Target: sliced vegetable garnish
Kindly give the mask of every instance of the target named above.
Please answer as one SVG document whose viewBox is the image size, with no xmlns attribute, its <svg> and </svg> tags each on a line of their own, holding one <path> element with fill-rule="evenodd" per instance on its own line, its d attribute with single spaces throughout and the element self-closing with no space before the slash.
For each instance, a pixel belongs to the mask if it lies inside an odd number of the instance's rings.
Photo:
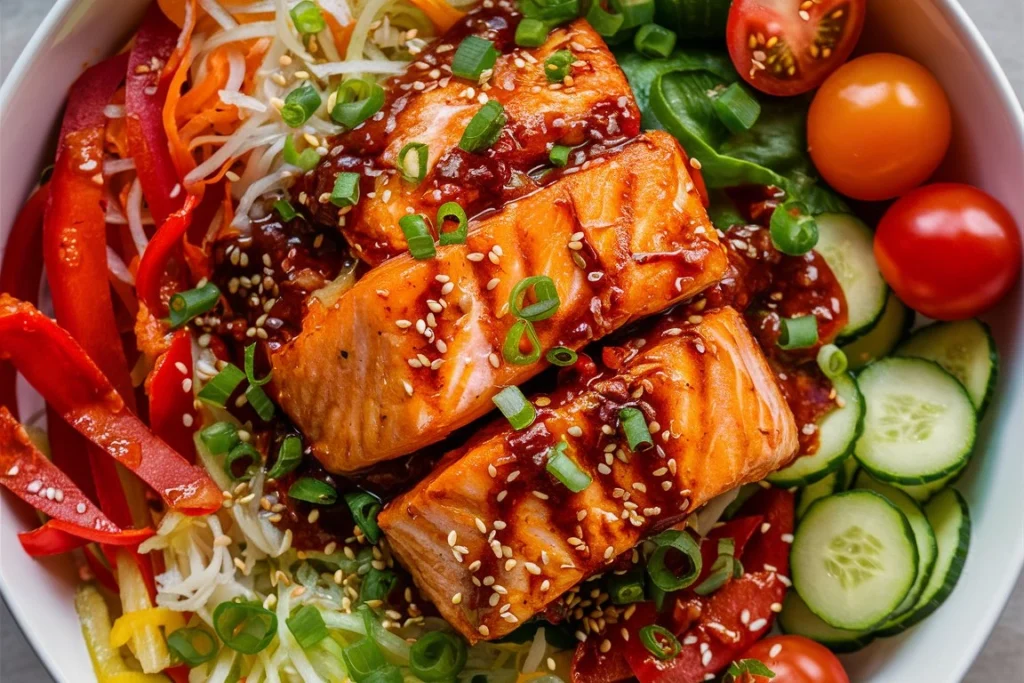
<svg viewBox="0 0 1024 683">
<path fill-rule="evenodd" d="M 436 247 L 425 218 L 419 214 L 410 214 L 402 217 L 399 221 L 399 225 L 406 239 L 410 253 L 414 259 L 421 260 L 433 258 L 436 254 Z"/>
<path fill-rule="evenodd" d="M 302 0 L 290 10 L 290 15 L 295 27 L 301 34 L 306 35 L 315 34 L 324 30 L 327 26 L 326 22 L 319 8 L 315 3 L 309 0 Z"/>
<path fill-rule="evenodd" d="M 567 21 L 578 16 L 580 12 L 580 0 L 525 0 L 520 3 L 521 10 L 526 17 L 537 19 L 549 22 L 553 25 Z"/>
<path fill-rule="evenodd" d="M 273 416 L 276 408 L 264 389 L 260 386 L 254 385 L 250 385 L 245 392 L 245 397 L 248 403 L 263 421 L 269 421 Z"/>
<path fill-rule="evenodd" d="M 819 367 L 827 377 L 832 378 L 844 374 L 848 366 L 848 360 L 846 355 L 840 348 L 833 344 L 828 344 L 821 347 L 818 352 L 816 360 Z"/>
<path fill-rule="evenodd" d="M 805 315 L 793 318 L 781 318 L 777 343 L 778 347 L 785 350 L 793 350 L 813 347 L 818 341 L 818 327 L 817 318 L 813 315 Z"/>
<path fill-rule="evenodd" d="M 245 373 L 235 365 L 229 363 L 225 365 L 221 371 L 205 385 L 200 390 L 197 395 L 200 399 L 218 407 L 224 407 L 232 394 L 246 378 Z"/>
<path fill-rule="evenodd" d="M 619 416 L 630 450 L 634 451 L 645 450 L 653 446 L 653 440 L 645 417 L 642 411 L 633 407 L 628 407 L 620 410 Z"/>
<path fill-rule="evenodd" d="M 735 541 L 730 538 L 721 538 L 718 542 L 718 555 L 713 564 L 709 575 L 699 585 L 694 588 L 694 592 L 702 596 L 709 595 L 723 586 L 731 579 L 740 577 L 743 573 L 742 564 L 735 558 Z"/>
<path fill-rule="evenodd" d="M 360 193 L 359 183 L 361 177 L 359 173 L 349 172 L 341 172 L 336 178 L 330 197 L 331 203 L 339 207 L 350 207 L 355 205 L 359 201 Z"/>
<path fill-rule="evenodd" d="M 515 430 L 521 430 L 531 425 L 536 417 L 536 410 L 517 386 L 508 386 L 491 399 Z"/>
<path fill-rule="evenodd" d="M 461 205 L 456 202 L 447 202 L 439 208 L 436 219 L 440 245 L 465 244 L 468 234 L 468 217 Z M 455 230 L 445 230 L 446 223 L 452 220 L 456 222 Z"/>
<path fill-rule="evenodd" d="M 297 151 L 293 136 L 286 136 L 283 151 L 283 158 L 286 163 L 297 167 L 304 171 L 309 171 L 316 167 L 320 160 L 320 155 L 312 148 L 306 148 L 301 153 Z M 294 208 L 292 212 L 294 217 Z"/>
<path fill-rule="evenodd" d="M 818 242 L 818 227 L 814 217 L 810 215 L 804 205 L 796 201 L 788 201 L 776 207 L 772 214 L 770 221 L 770 232 L 773 245 L 784 254 L 795 256 L 802 255 L 812 250 Z"/>
<path fill-rule="evenodd" d="M 284 105 L 281 109 L 281 119 L 292 128 L 297 128 L 306 122 L 320 107 L 322 100 L 318 91 L 309 83 L 305 83 L 286 95 L 284 99 Z"/>
<path fill-rule="evenodd" d="M 336 101 L 331 111 L 331 117 L 337 123 L 350 129 L 355 128 L 378 112 L 383 107 L 385 100 L 385 94 L 383 88 L 376 83 L 360 79 L 349 79 L 342 82 L 336 93 Z"/>
<path fill-rule="evenodd" d="M 254 342 L 246 347 L 244 351 L 244 367 L 246 378 L 250 385 L 255 386 L 262 386 L 268 383 L 272 377 L 272 370 L 266 376 L 261 379 L 255 378 L 255 361 L 256 343 Z"/>
<path fill-rule="evenodd" d="M 335 488 L 323 481 L 309 477 L 302 477 L 295 481 L 288 490 L 288 496 L 294 499 L 318 505 L 333 505 L 337 500 L 338 495 Z"/>
<path fill-rule="evenodd" d="M 681 650 L 681 645 L 676 637 L 667 629 L 655 623 L 641 628 L 638 633 L 644 647 L 653 655 L 660 660 L 667 661 L 675 658 Z"/>
<path fill-rule="evenodd" d="M 273 203 L 274 209 L 282 219 L 287 222 L 292 220 L 298 216 L 298 213 L 290 201 L 281 199 Z"/>
<path fill-rule="evenodd" d="M 545 43 L 550 29 L 548 24 L 541 20 L 527 17 L 520 21 L 515 34 L 515 44 L 521 47 L 539 47 Z"/>
<path fill-rule="evenodd" d="M 175 631 L 167 635 L 167 646 L 177 657 L 190 667 L 196 667 L 215 658 L 219 650 L 219 646 L 215 637 L 203 628 L 187 627 Z"/>
<path fill-rule="evenodd" d="M 381 501 L 370 493 L 363 491 L 356 491 L 343 494 L 343 498 L 349 509 L 355 522 L 372 545 L 379 541 L 382 533 L 377 521 L 377 517 L 382 507 Z"/>
<path fill-rule="evenodd" d="M 516 284 L 511 291 L 509 299 L 509 312 L 518 319 L 534 322 L 545 320 L 552 317 L 557 311 L 560 305 L 560 299 L 553 280 L 544 274 L 525 278 Z M 533 290 L 535 302 L 524 307 L 524 301 L 531 287 Z"/>
<path fill-rule="evenodd" d="M 266 476 L 271 479 L 279 479 L 285 475 L 295 470 L 301 462 L 302 458 L 302 441 L 300 437 L 295 435 L 289 435 L 284 438 L 279 449 L 277 459 L 274 465 Z"/>
<path fill-rule="evenodd" d="M 481 152 L 489 148 L 497 141 L 506 122 L 506 117 L 502 105 L 496 100 L 489 100 L 476 113 L 470 121 L 459 142 L 459 147 L 467 152 L 476 153 Z"/>
<path fill-rule="evenodd" d="M 578 359 L 578 354 L 568 347 L 560 346 L 551 349 L 546 353 L 545 357 L 547 361 L 554 365 L 562 367 L 570 366 L 576 363 Z"/>
<path fill-rule="evenodd" d="M 204 428 L 199 433 L 200 438 L 212 454 L 217 455 L 229 452 L 233 448 L 240 443 L 237 426 L 229 422 L 223 421 L 215 423 Z"/>
<path fill-rule="evenodd" d="M 288 628 L 301 648 L 307 649 L 320 642 L 329 635 L 326 625 L 318 609 L 310 604 L 304 604 L 285 620 Z"/>
<path fill-rule="evenodd" d="M 556 478 L 572 492 L 578 493 L 589 487 L 593 479 L 585 472 L 578 465 L 566 452 L 568 445 L 566 441 L 561 441 L 557 444 L 549 448 L 547 454 L 546 470 Z"/>
<path fill-rule="evenodd" d="M 363 602 L 374 601 L 385 601 L 398 583 L 398 576 L 395 572 L 388 570 L 380 570 L 372 567 L 369 572 L 364 576 L 360 589 L 360 598 Z"/>
<path fill-rule="evenodd" d="M 733 133 L 741 133 L 752 128 L 759 118 L 761 111 L 760 103 L 738 83 L 732 83 L 714 95 L 712 102 L 715 112 L 721 122 Z"/>
<path fill-rule="evenodd" d="M 570 50 L 559 50 L 549 56 L 544 63 L 544 72 L 548 81 L 554 83 L 562 82 L 571 72 L 571 67 L 576 58 Z"/>
<path fill-rule="evenodd" d="M 541 353 L 540 341 L 533 325 L 529 320 L 517 320 L 510 328 L 502 348 L 502 355 L 506 361 L 515 365 L 528 365 L 539 360 Z M 522 343 L 524 336 L 528 340 L 531 350 L 527 353 L 522 352 Z"/>
<path fill-rule="evenodd" d="M 603 6 L 601 2 L 591 2 L 585 18 L 597 32 L 603 37 L 607 38 L 616 35 L 623 26 L 625 22 L 625 17 L 621 14 L 608 12 Z"/>
<path fill-rule="evenodd" d="M 643 570 L 632 570 L 622 574 L 613 573 L 608 581 L 608 594 L 613 604 L 620 605 L 625 605 L 643 601 L 645 597 L 645 590 L 643 574 Z"/>
<path fill-rule="evenodd" d="M 428 682 L 454 681 L 465 666 L 468 655 L 466 644 L 463 640 L 449 633 L 438 631 L 427 632 L 411 646 L 409 666 L 412 672 L 422 680 Z"/>
<path fill-rule="evenodd" d="M 357 683 L 390 683 L 392 680 L 390 671 L 398 672 L 394 666 L 388 663 L 377 643 L 369 637 L 364 637 L 343 649 L 342 653 L 347 675 Z M 402 681 L 400 674 L 396 680 Z"/>
<path fill-rule="evenodd" d="M 429 148 L 426 144 L 418 142 L 409 142 L 400 150 L 397 160 L 397 166 L 400 173 L 406 181 L 419 184 L 424 179 L 426 172 L 429 152 Z"/>
<path fill-rule="evenodd" d="M 634 47 L 641 54 L 653 58 L 667 58 L 673 52 L 677 39 L 676 32 L 653 23 L 649 23 L 640 27 L 634 38 Z"/>
<path fill-rule="evenodd" d="M 274 639 L 277 629 L 277 618 L 274 613 L 255 603 L 223 602 L 213 612 L 213 625 L 222 642 L 231 649 L 244 654 L 254 655 L 264 650 Z"/>
<path fill-rule="evenodd" d="M 224 469 L 231 479 L 235 481 L 246 481 L 255 476 L 262 462 L 262 455 L 256 448 L 247 442 L 239 442 L 228 452 L 224 462 Z"/>
<path fill-rule="evenodd" d="M 456 76 L 472 80 L 478 80 L 483 72 L 493 68 L 498 56 L 498 52 L 493 42 L 474 35 L 469 35 L 461 41 L 453 57 L 451 65 L 452 73 Z"/>
<path fill-rule="evenodd" d="M 560 145 L 553 145 L 549 153 L 549 160 L 553 166 L 559 167 L 563 167 L 567 165 L 569 156 L 572 150 L 571 147 Z"/>
<path fill-rule="evenodd" d="M 670 592 L 687 588 L 700 577 L 702 566 L 702 558 L 698 544 L 688 532 L 670 529 L 650 539 L 657 546 L 647 562 L 647 572 L 653 583 L 663 591 Z M 681 567 L 678 573 L 670 568 L 667 559 L 673 550 L 682 555 L 681 562 L 673 560 L 672 565 Z"/>
</svg>

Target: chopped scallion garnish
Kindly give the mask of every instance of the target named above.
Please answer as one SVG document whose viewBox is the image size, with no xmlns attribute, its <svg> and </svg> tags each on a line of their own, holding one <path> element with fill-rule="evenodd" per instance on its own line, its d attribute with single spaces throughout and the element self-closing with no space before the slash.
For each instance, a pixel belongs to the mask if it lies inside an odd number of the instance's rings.
<svg viewBox="0 0 1024 683">
<path fill-rule="evenodd" d="M 515 430 L 521 430 L 529 426 L 534 422 L 536 415 L 536 410 L 517 386 L 507 386 L 491 399 Z"/>
<path fill-rule="evenodd" d="M 847 371 L 848 361 L 846 354 L 840 348 L 833 344 L 826 344 L 819 349 L 816 360 L 819 367 L 825 375 L 831 379 L 843 374 Z"/>
<path fill-rule="evenodd" d="M 382 532 L 377 522 L 377 518 L 382 506 L 378 498 L 365 491 L 346 492 L 343 497 L 352 515 L 354 521 L 371 544 L 377 543 L 380 539 Z"/>
<path fill-rule="evenodd" d="M 647 572 L 653 583 L 663 591 L 670 592 L 684 589 L 690 586 L 701 575 L 702 561 L 699 545 L 687 531 L 669 529 L 650 539 L 656 546 L 647 563 Z M 679 558 L 674 558 L 670 564 L 667 560 L 672 551 L 683 556 Z"/>
<path fill-rule="evenodd" d="M 641 642 L 647 650 L 659 660 L 667 661 L 675 658 L 681 650 L 681 644 L 672 632 L 656 623 L 642 627 L 638 632 Z"/>
<path fill-rule="evenodd" d="M 549 156 L 549 160 L 553 166 L 559 167 L 563 167 L 567 165 L 569 156 L 571 152 L 571 148 L 563 145 L 554 145 L 550 151 Z"/>
<path fill-rule="evenodd" d="M 211 310 L 217 303 L 220 297 L 220 289 L 210 281 L 199 287 L 174 294 L 169 300 L 169 319 L 171 327 L 175 329 L 184 325 L 196 317 Z"/>
<path fill-rule="evenodd" d="M 509 310 L 514 317 L 533 322 L 545 320 L 553 316 L 560 306 L 560 299 L 552 279 L 544 274 L 525 278 L 516 284 L 511 291 L 509 299 Z M 525 298 L 532 287 L 535 303 L 524 306 Z"/>
<path fill-rule="evenodd" d="M 541 353 L 540 341 L 532 322 L 520 319 L 513 323 L 506 336 L 502 349 L 502 355 L 506 361 L 515 365 L 529 365 L 539 360 Z M 521 350 L 524 336 L 530 345 L 530 350 L 527 354 Z"/>
<path fill-rule="evenodd" d="M 277 458 L 274 465 L 266 476 L 271 479 L 278 479 L 295 470 L 301 462 L 302 458 L 302 441 L 300 437 L 295 435 L 289 435 L 284 438 L 279 449 Z"/>
<path fill-rule="evenodd" d="M 439 237 L 440 245 L 465 244 L 468 234 L 468 217 L 462 207 L 456 202 L 447 202 L 441 206 L 438 211 L 436 221 Z M 450 221 L 455 221 L 456 225 L 455 230 L 445 230 L 446 224 Z"/>
<path fill-rule="evenodd" d="M 399 221 L 399 225 L 405 237 L 410 253 L 414 259 L 421 260 L 432 258 L 436 255 L 436 247 L 425 218 L 418 214 L 409 214 L 402 217 Z"/>
<path fill-rule="evenodd" d="M 552 364 L 561 367 L 572 366 L 578 359 L 578 354 L 570 348 L 562 346 L 551 348 L 546 354 L 546 360 Z"/>
<path fill-rule="evenodd" d="M 471 119 L 460 140 L 459 147 L 468 152 L 474 153 L 484 151 L 490 147 L 497 141 L 506 122 L 506 117 L 502 105 L 496 100 L 492 99 L 483 105 Z"/>
<path fill-rule="evenodd" d="M 255 385 L 250 385 L 245 392 L 246 399 L 252 408 L 263 421 L 268 421 L 273 417 L 275 410 L 275 406 L 270 398 L 262 387 Z"/>
<path fill-rule="evenodd" d="M 397 160 L 397 166 L 400 173 L 405 180 L 414 183 L 419 183 L 424 179 L 427 169 L 429 149 L 426 144 L 418 142 L 409 142 L 400 150 Z"/>
<path fill-rule="evenodd" d="M 761 107 L 757 100 L 742 86 L 738 83 L 733 83 L 712 97 L 712 103 L 715 113 L 721 122 L 732 132 L 739 134 L 753 127 L 760 115 Z"/>
<path fill-rule="evenodd" d="M 332 119 L 339 124 L 349 129 L 355 128 L 378 112 L 383 107 L 385 100 L 385 94 L 383 89 L 378 83 L 352 78 L 342 82 L 336 93 L 336 100 L 331 112 Z"/>
<path fill-rule="evenodd" d="M 611 5 L 623 18 L 622 29 L 629 29 L 653 22 L 655 13 L 655 0 L 609 0 Z"/>
<path fill-rule="evenodd" d="M 199 432 L 199 436 L 211 454 L 218 455 L 229 452 L 233 448 L 240 442 L 237 427 L 229 422 L 223 421 L 215 423 L 204 428 Z"/>
<path fill-rule="evenodd" d="M 310 604 L 304 604 L 286 619 L 286 625 L 301 648 L 307 649 L 317 644 L 329 635 L 326 625 L 318 609 Z"/>
<path fill-rule="evenodd" d="M 545 43 L 550 30 L 549 24 L 539 19 L 531 18 L 528 17 L 521 20 L 517 28 L 515 35 L 515 42 L 517 46 L 524 47 L 539 47 Z"/>
<path fill-rule="evenodd" d="M 323 481 L 309 477 L 302 477 L 295 481 L 288 490 L 288 497 L 317 505 L 333 505 L 337 500 L 338 495 L 335 488 Z"/>
<path fill-rule="evenodd" d="M 578 493 L 589 487 L 593 479 L 585 472 L 578 465 L 566 452 L 568 445 L 565 441 L 561 441 L 547 450 L 547 457 L 546 470 L 572 492 Z"/>
<path fill-rule="evenodd" d="M 359 201 L 360 191 L 359 186 L 361 174 L 353 172 L 340 172 L 336 179 L 330 197 L 331 203 L 341 208 L 353 206 Z"/>
<path fill-rule="evenodd" d="M 320 106 L 322 102 L 320 94 L 312 84 L 307 83 L 291 91 L 285 98 L 281 113 L 282 120 L 290 127 L 295 128 L 305 123 L 316 111 Z"/>
<path fill-rule="evenodd" d="M 252 478 L 257 472 L 262 461 L 262 456 L 256 448 L 247 442 L 239 442 L 227 453 L 224 463 L 224 468 L 226 472 L 233 481 L 246 481 Z"/>
<path fill-rule="evenodd" d="M 802 255 L 812 250 L 817 243 L 819 236 L 817 224 L 813 216 L 809 215 L 807 209 L 802 203 L 794 201 L 788 201 L 775 207 L 770 219 L 770 234 L 772 242 L 776 249 L 785 254 L 795 256 Z"/>
<path fill-rule="evenodd" d="M 817 318 L 813 315 L 806 315 L 793 318 L 780 318 L 779 335 L 777 342 L 778 347 L 784 350 L 792 350 L 808 348 L 812 347 L 818 343 L 818 327 Z"/>
<path fill-rule="evenodd" d="M 575 60 L 575 57 L 571 51 L 562 49 L 557 51 L 549 56 L 544 63 L 544 72 L 548 81 L 554 83 L 562 82 L 571 72 L 571 66 Z"/>
<path fill-rule="evenodd" d="M 257 603 L 223 602 L 218 605 L 213 614 L 213 624 L 218 636 L 227 647 L 244 654 L 255 655 L 265 649 L 273 640 L 277 631 L 277 616 Z"/>
<path fill-rule="evenodd" d="M 634 38 L 634 46 L 638 53 L 650 58 L 667 58 L 672 53 L 677 39 L 676 32 L 653 23 L 649 23 L 640 27 Z"/>
<path fill-rule="evenodd" d="M 298 213 L 292 204 L 287 200 L 282 199 L 277 201 L 273 205 L 274 209 L 285 222 L 290 221 L 297 217 Z"/>
<path fill-rule="evenodd" d="M 228 399 L 235 390 L 246 378 L 245 373 L 235 365 L 228 364 L 197 393 L 198 398 L 218 407 L 224 407 Z"/>
<path fill-rule="evenodd" d="M 246 347 L 244 351 L 244 369 L 248 383 L 253 386 L 262 386 L 268 383 L 272 377 L 272 370 L 262 379 L 255 378 L 255 361 L 256 343 L 254 342 Z"/>
<path fill-rule="evenodd" d="M 397 679 L 399 683 L 403 680 L 396 667 L 387 662 L 379 646 L 369 635 L 358 640 L 343 649 L 342 656 L 347 676 L 357 683 L 390 683 L 395 680 L 389 672 L 393 671 L 399 674 Z"/>
<path fill-rule="evenodd" d="M 167 635 L 167 643 L 168 649 L 189 667 L 196 667 L 215 658 L 219 650 L 219 646 L 214 636 L 204 629 L 195 627 L 185 627 L 177 630 Z"/>
<path fill-rule="evenodd" d="M 520 5 L 521 10 L 526 17 L 548 21 L 554 24 L 561 23 L 579 16 L 581 4 L 579 0 L 521 0 Z"/>
<path fill-rule="evenodd" d="M 314 34 L 318 33 L 326 28 L 326 22 L 320 10 L 315 3 L 308 0 L 303 0 L 290 10 L 290 15 L 297 30 L 304 35 Z"/>
<path fill-rule="evenodd" d="M 455 635 L 441 631 L 429 631 L 422 636 L 410 647 L 409 667 L 413 674 L 423 681 L 430 682 L 455 681 L 466 664 L 468 653 L 466 645 L 462 639 Z"/>
<path fill-rule="evenodd" d="M 642 569 L 630 570 L 624 574 L 612 574 L 608 581 L 608 593 L 613 605 L 626 605 L 643 601 L 645 597 L 645 591 L 643 573 Z"/>
<path fill-rule="evenodd" d="M 286 163 L 297 167 L 304 171 L 309 171 L 316 167 L 320 160 L 320 155 L 312 148 L 306 148 L 300 153 L 296 150 L 294 138 L 290 136 L 286 136 L 283 151 L 283 158 Z"/>
<path fill-rule="evenodd" d="M 461 41 L 452 59 L 451 66 L 452 73 L 456 76 L 476 81 L 484 71 L 493 68 L 499 54 L 493 42 L 471 34 Z"/>
<path fill-rule="evenodd" d="M 379 570 L 375 568 L 371 568 L 369 572 L 364 576 L 360 588 L 360 599 L 364 602 L 377 600 L 378 601 L 385 601 L 398 583 L 398 576 L 395 572 L 388 570 Z"/>
<path fill-rule="evenodd" d="M 603 37 L 608 38 L 616 35 L 623 26 L 625 20 L 622 14 L 609 12 L 603 7 L 601 2 L 591 2 L 586 15 L 587 20 L 597 33 Z"/>
<path fill-rule="evenodd" d="M 628 445 L 631 451 L 645 450 L 653 446 L 653 441 L 643 411 L 633 407 L 627 407 L 620 410 L 619 416 L 622 427 L 627 439 Z"/>
</svg>

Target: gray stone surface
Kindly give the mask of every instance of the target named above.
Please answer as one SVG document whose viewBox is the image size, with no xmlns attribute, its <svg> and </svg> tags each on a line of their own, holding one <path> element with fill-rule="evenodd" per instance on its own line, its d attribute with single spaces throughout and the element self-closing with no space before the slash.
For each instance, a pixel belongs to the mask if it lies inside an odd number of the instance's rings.
<svg viewBox="0 0 1024 683">
<path fill-rule="evenodd" d="M 960 0 L 962 4 L 980 29 L 1009 77 L 1018 98 L 1024 98 L 1024 51 L 1021 46 L 1024 35 L 1024 2 L 1020 0 Z M 965 678 L 965 683 L 986 683 L 1022 680 L 1024 668 L 1024 578 L 1022 578 L 984 649 Z M 54 0 L 0 0 L 0 79 L 6 76 L 17 57 L 52 4 Z M 50 679 L 5 606 L 0 602 L 0 680 L 4 683 L 42 683 Z"/>
</svg>

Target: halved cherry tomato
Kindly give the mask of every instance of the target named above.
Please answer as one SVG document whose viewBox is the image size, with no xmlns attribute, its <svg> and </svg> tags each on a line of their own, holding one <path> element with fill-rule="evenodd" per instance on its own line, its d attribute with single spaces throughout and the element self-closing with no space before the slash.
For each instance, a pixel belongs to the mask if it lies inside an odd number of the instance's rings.
<svg viewBox="0 0 1024 683">
<path fill-rule="evenodd" d="M 898 55 L 880 53 L 863 56 L 844 65 L 828 78 L 816 94 L 808 114 L 808 144 L 813 161 L 824 179 L 842 194 L 861 200 L 881 200 L 898 196 L 926 181 L 942 161 L 950 142 L 951 130 L 950 108 L 944 90 L 928 70 L 914 61 Z"/>
<path fill-rule="evenodd" d="M 771 683 L 849 683 L 849 678 L 837 657 L 824 646 L 804 637 L 791 635 L 767 637 L 756 643 L 738 659 L 756 659 L 765 664 L 776 675 L 770 679 Z M 749 677 L 745 683 L 760 683 L 768 681 L 767 677 L 756 677 Z"/>
<path fill-rule="evenodd" d="M 874 253 L 883 276 L 898 296 L 912 308 L 936 319 L 953 320 L 972 317 L 991 307 L 1013 286 L 1021 269 L 1022 245 L 1019 229 L 1013 217 L 1001 203 L 983 191 L 964 184 L 940 183 L 925 186 L 912 191 L 895 202 L 884 215 L 875 234 Z"/>
<path fill-rule="evenodd" d="M 819 85 L 849 57 L 863 30 L 866 0 L 814 0 L 808 3 L 797 0 L 734 0 L 730 10 L 727 28 L 727 40 L 730 57 L 740 75 L 751 85 L 761 91 L 773 95 L 787 96 L 808 92 Z"/>
</svg>

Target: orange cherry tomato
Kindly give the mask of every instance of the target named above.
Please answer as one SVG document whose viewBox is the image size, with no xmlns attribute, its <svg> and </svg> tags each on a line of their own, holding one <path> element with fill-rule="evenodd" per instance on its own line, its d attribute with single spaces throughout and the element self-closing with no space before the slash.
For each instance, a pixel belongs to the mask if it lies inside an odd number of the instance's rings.
<svg viewBox="0 0 1024 683">
<path fill-rule="evenodd" d="M 951 129 L 950 107 L 943 89 L 929 71 L 914 61 L 894 54 L 878 53 L 857 58 L 843 65 L 826 80 L 816 94 L 810 108 L 808 120 L 808 144 L 813 161 L 824 179 L 842 194 L 861 200 L 882 200 L 899 196 L 927 180 L 943 159 L 950 143 Z"/>
<path fill-rule="evenodd" d="M 742 655 L 740 659 L 757 659 L 775 674 L 774 678 L 755 676 L 746 677 L 757 683 L 767 682 L 774 683 L 849 683 L 849 679 L 842 665 L 836 656 L 825 647 L 805 637 L 792 635 L 784 635 L 765 638 L 756 643 Z"/>
</svg>

